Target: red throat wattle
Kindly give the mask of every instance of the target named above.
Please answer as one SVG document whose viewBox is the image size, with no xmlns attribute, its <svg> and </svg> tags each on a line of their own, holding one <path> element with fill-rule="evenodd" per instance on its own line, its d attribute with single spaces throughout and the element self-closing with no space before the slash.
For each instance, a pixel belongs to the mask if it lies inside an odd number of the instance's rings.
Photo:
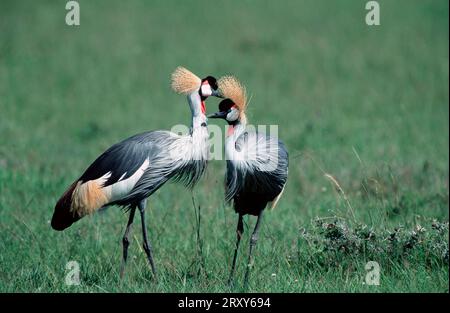
<svg viewBox="0 0 450 313">
<path fill-rule="evenodd" d="M 227 131 L 227 136 L 229 136 L 233 135 L 234 131 L 234 127 L 233 125 L 229 125 Z"/>
<path fill-rule="evenodd" d="M 201 101 L 201 110 L 203 114 L 206 114 L 206 108 L 205 101 Z"/>
<path fill-rule="evenodd" d="M 201 110 L 203 114 L 206 114 L 206 110 L 205 101 L 201 101 Z M 202 85 L 207 85 L 209 84 L 207 80 L 206 80 L 202 82 Z"/>
</svg>

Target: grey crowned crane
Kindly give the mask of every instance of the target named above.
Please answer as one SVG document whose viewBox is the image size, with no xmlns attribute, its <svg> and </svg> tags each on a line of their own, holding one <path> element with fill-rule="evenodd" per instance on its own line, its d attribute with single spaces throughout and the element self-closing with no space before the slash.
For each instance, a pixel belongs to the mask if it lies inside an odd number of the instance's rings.
<svg viewBox="0 0 450 313">
<path fill-rule="evenodd" d="M 233 203 L 234 209 L 238 215 L 237 238 L 231 270 L 228 283 L 232 284 L 240 241 L 244 230 L 243 225 L 243 216 L 248 214 L 258 217 L 251 237 L 248 260 L 244 281 L 244 286 L 248 285 L 249 270 L 253 263 L 252 254 L 258 239 L 258 234 L 264 210 L 269 204 L 271 208 L 275 207 L 282 193 L 286 183 L 288 174 L 288 153 L 283 143 L 275 138 L 260 132 L 250 130 L 246 128 L 247 120 L 245 113 L 247 103 L 245 87 L 233 76 L 226 76 L 218 80 L 219 92 L 225 99 L 219 105 L 219 111 L 207 117 L 212 118 L 220 118 L 225 119 L 229 126 L 225 143 L 226 164 L 225 193 L 225 200 Z"/>
<path fill-rule="evenodd" d="M 143 247 L 154 276 L 157 276 L 152 254 L 152 248 L 147 236 L 145 217 L 146 199 L 169 180 L 180 181 L 186 186 L 192 188 L 198 181 L 206 169 L 209 152 L 207 122 L 205 104 L 207 97 L 217 94 L 217 80 L 211 76 L 201 79 L 185 68 L 179 67 L 172 73 L 172 89 L 177 93 L 186 94 L 192 115 L 192 126 L 188 135 L 180 135 L 164 130 L 159 130 L 141 133 L 126 139 L 112 146 L 97 158 L 86 170 L 65 192 L 56 204 L 51 222 L 52 228 L 59 231 L 64 230 L 83 217 L 108 206 L 117 205 L 129 210 L 129 218 L 123 238 L 123 255 L 120 273 L 122 278 L 127 260 L 129 242 L 128 238 L 137 208 L 140 212 L 143 240 Z"/>
</svg>

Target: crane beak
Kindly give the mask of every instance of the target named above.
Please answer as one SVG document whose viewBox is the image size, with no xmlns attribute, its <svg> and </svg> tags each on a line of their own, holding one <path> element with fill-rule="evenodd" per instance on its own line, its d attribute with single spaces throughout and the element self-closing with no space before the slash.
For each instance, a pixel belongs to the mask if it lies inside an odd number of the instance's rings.
<svg viewBox="0 0 450 313">
<path fill-rule="evenodd" d="M 210 118 L 221 118 L 225 119 L 227 115 L 227 112 L 223 111 L 218 111 L 220 112 L 216 112 L 208 115 L 207 117 Z"/>
<path fill-rule="evenodd" d="M 212 89 L 212 94 L 210 95 L 220 98 L 224 98 L 224 96 L 217 90 Z"/>
</svg>

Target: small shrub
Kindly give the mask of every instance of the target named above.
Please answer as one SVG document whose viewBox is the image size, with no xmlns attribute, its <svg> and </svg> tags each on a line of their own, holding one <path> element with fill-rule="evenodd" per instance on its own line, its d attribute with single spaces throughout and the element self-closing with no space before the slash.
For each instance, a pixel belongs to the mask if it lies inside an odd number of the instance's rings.
<svg viewBox="0 0 450 313">
<path fill-rule="evenodd" d="M 297 250 L 298 262 L 312 266 L 322 266 L 326 267 L 341 266 L 350 266 L 356 262 L 366 262 L 372 259 L 390 266 L 394 261 L 402 265 L 413 261 L 421 263 L 428 267 L 434 267 L 449 266 L 449 245 L 448 241 L 449 229 L 449 223 L 433 221 L 428 229 L 418 224 L 411 229 L 406 229 L 400 225 L 392 230 L 376 230 L 364 224 L 360 223 L 353 226 L 344 219 L 336 218 L 326 220 L 317 218 L 313 221 L 311 229 L 302 228 L 299 233 Z"/>
</svg>

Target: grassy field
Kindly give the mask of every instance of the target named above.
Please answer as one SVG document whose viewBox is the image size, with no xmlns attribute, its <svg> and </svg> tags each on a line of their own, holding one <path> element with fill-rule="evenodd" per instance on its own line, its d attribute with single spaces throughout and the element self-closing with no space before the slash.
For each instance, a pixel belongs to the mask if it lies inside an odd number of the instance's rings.
<svg viewBox="0 0 450 313">
<path fill-rule="evenodd" d="M 121 239 L 128 217 L 116 207 L 82 220 L 63 233 L 53 231 L 49 224 L 56 200 L 98 155 L 115 142 L 144 130 L 167 129 L 178 123 L 189 124 L 190 113 L 185 99 L 169 89 L 169 76 L 177 65 L 184 65 L 202 76 L 234 74 L 246 84 L 251 97 L 249 120 L 256 124 L 279 124 L 279 135 L 290 151 L 290 171 L 286 190 L 276 209 L 265 214 L 248 290 L 258 292 L 448 292 L 449 148 L 449 101 L 448 0 L 409 0 L 381 1 L 381 27 L 370 27 L 365 24 L 365 1 L 226 1 L 81 1 L 81 26 L 65 26 L 65 1 L 0 1 L 0 292 L 224 292 L 241 290 L 250 231 L 256 220 L 246 219 L 245 244 L 241 246 L 235 289 L 226 285 L 235 239 L 236 214 L 223 203 L 224 161 L 211 161 L 208 172 L 193 192 L 170 183 L 149 199 L 147 222 L 161 279 L 153 281 L 142 249 L 139 222 L 134 229 L 126 278 L 120 282 L 118 273 L 121 255 Z M 198 273 L 199 261 L 192 194 L 201 208 L 201 230 L 205 271 Z M 66 262 L 76 260 L 81 266 L 81 286 L 65 285 Z M 380 286 L 364 285 L 368 260 L 381 264 Z M 218 101 L 214 98 L 207 102 L 209 112 L 216 110 Z"/>
</svg>

